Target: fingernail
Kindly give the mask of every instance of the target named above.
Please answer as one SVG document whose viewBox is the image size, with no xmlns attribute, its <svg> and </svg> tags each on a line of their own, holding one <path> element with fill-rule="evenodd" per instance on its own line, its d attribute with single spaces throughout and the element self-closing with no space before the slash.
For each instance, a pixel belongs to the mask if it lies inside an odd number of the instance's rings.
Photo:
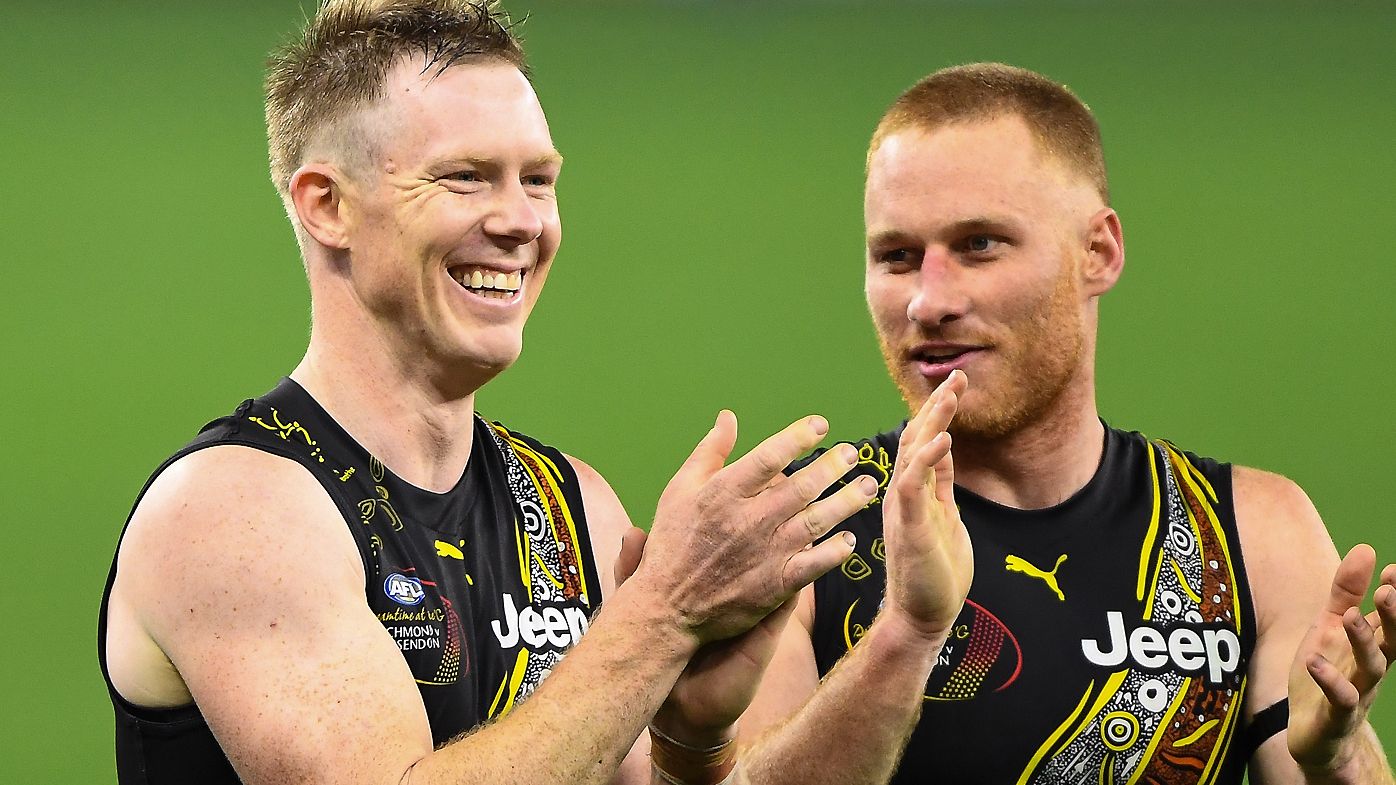
<svg viewBox="0 0 1396 785">
<path fill-rule="evenodd" d="M 856 449 L 850 444 L 845 443 L 839 447 L 839 455 L 845 463 L 852 465 L 857 461 L 858 453 Z"/>
<path fill-rule="evenodd" d="M 816 415 L 809 418 L 808 423 L 817 435 L 823 436 L 828 433 L 829 427 L 827 421 L 822 417 Z"/>
<path fill-rule="evenodd" d="M 845 530 L 841 535 L 844 542 L 851 547 L 856 546 L 856 538 L 854 534 Z"/>
<path fill-rule="evenodd" d="M 867 494 L 872 494 L 876 492 L 878 484 L 872 477 L 865 475 L 859 479 L 860 489 Z"/>
</svg>

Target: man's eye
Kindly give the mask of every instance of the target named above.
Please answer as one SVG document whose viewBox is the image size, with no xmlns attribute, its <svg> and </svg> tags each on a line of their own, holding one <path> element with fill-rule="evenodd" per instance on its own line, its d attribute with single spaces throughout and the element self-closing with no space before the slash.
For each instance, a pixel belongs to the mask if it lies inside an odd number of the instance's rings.
<svg viewBox="0 0 1396 785">
<path fill-rule="evenodd" d="M 523 177 L 522 181 L 526 186 L 541 187 L 547 187 L 553 185 L 553 178 L 546 175 L 531 175 Z"/>
<path fill-rule="evenodd" d="M 477 172 L 466 170 L 445 175 L 440 179 L 465 182 L 481 182 L 482 179 Z"/>
<path fill-rule="evenodd" d="M 997 238 L 986 235 L 973 235 L 965 239 L 964 246 L 967 251 L 975 253 L 982 253 L 995 250 L 1002 241 Z"/>
<path fill-rule="evenodd" d="M 887 264 L 905 264 L 913 260 L 913 253 L 908 249 L 895 249 L 880 253 L 877 257 L 880 262 Z"/>
</svg>

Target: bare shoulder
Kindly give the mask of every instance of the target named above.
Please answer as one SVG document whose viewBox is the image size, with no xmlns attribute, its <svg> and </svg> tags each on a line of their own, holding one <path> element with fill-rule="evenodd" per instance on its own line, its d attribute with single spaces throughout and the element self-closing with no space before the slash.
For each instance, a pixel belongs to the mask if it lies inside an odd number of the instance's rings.
<svg viewBox="0 0 1396 785">
<path fill-rule="evenodd" d="M 163 580 L 205 584 L 211 574 L 225 575 L 235 586 L 259 575 L 264 565 L 298 564 L 299 568 L 334 573 L 363 582 L 362 563 L 333 501 L 314 476 L 294 461 L 248 447 L 225 445 L 194 452 L 171 465 L 153 482 L 134 513 L 119 552 L 117 581 L 138 583 L 154 571 Z M 127 570 L 138 563 L 141 570 Z"/>
<path fill-rule="evenodd" d="M 157 477 L 138 507 L 120 549 L 109 632 L 119 634 L 118 608 L 128 610 L 127 641 L 148 641 L 195 702 L 244 783 L 324 782 L 327 772 L 367 772 L 383 781 L 396 781 L 407 767 L 431 751 L 430 729 L 408 664 L 365 600 L 363 563 L 338 507 L 320 482 L 296 462 L 246 447 L 217 446 L 186 456 Z M 157 679 L 161 665 L 142 658 L 137 646 L 126 674 Z M 344 727 L 376 741 L 369 747 L 344 742 Z M 110 656 L 121 644 L 109 637 L 108 650 Z"/>
<path fill-rule="evenodd" d="M 241 624 L 272 624 L 270 610 L 295 608 L 298 585 L 319 585 L 326 593 L 361 592 L 364 572 L 357 550 L 331 498 L 307 470 L 290 460 L 244 446 L 217 446 L 190 454 L 173 463 L 155 479 L 135 510 L 118 551 L 116 575 L 109 600 L 108 657 L 113 682 L 126 698 L 145 705 L 172 705 L 189 700 L 185 684 L 176 671 L 196 672 L 182 657 L 196 657 L 204 641 L 235 632 Z"/>
<path fill-rule="evenodd" d="M 1289 672 L 1300 641 L 1322 606 L 1338 562 L 1337 552 L 1322 520 L 1309 497 L 1298 484 L 1282 475 L 1239 465 L 1233 469 L 1233 497 L 1242 554 L 1256 612 L 1257 642 L 1251 665 L 1247 710 L 1251 714 L 1287 697 Z"/>
<path fill-rule="evenodd" d="M 1321 576 L 1320 585 L 1325 586 L 1338 560 L 1330 535 L 1310 498 L 1297 483 L 1281 475 L 1251 467 L 1235 466 L 1233 470 L 1233 496 L 1238 528 L 1247 568 L 1253 581 L 1270 577 L 1266 573 L 1279 570 L 1291 578 L 1295 569 L 1302 564 L 1302 569 Z M 1304 554 L 1304 560 L 1296 559 L 1295 554 Z"/>
<path fill-rule="evenodd" d="M 583 497 L 594 562 L 600 575 L 604 594 L 609 594 L 615 590 L 613 566 L 620 552 L 622 541 L 628 531 L 634 527 L 620 499 L 605 478 L 587 463 L 571 455 L 564 454 L 576 473 Z"/>
</svg>

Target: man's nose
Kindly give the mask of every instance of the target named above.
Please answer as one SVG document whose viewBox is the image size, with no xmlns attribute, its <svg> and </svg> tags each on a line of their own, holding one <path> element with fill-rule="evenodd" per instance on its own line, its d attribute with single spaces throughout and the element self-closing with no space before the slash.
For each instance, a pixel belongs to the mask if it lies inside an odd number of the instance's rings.
<svg viewBox="0 0 1396 785">
<path fill-rule="evenodd" d="M 965 288 L 965 270 L 946 248 L 931 247 L 926 250 L 917 273 L 917 291 L 908 305 L 907 316 L 909 320 L 926 327 L 934 327 L 963 317 L 968 312 L 969 302 Z"/>
<path fill-rule="evenodd" d="M 512 247 L 529 243 L 538 238 L 543 233 L 543 221 L 534 198 L 529 195 L 521 184 L 515 183 L 497 190 L 490 212 L 483 225 L 485 233 L 499 241 Z"/>
</svg>

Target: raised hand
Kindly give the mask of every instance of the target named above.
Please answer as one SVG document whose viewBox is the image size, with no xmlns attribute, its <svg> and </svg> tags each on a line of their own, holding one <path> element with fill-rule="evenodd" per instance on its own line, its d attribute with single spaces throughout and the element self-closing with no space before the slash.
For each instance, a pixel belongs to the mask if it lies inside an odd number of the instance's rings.
<svg viewBox="0 0 1396 785">
<path fill-rule="evenodd" d="M 816 578 L 844 561 L 852 547 L 842 536 L 813 545 L 814 541 L 870 500 L 873 491 L 863 484 L 851 484 L 816 502 L 819 495 L 852 467 L 857 457 L 834 449 L 787 479 L 778 479 L 784 467 L 819 443 L 829 429 L 822 417 L 809 417 L 793 423 L 729 465 L 724 465 L 736 439 L 736 417 L 725 410 L 662 493 L 641 562 L 631 579 L 657 595 L 677 613 L 681 625 L 700 645 L 746 632 Z"/>
<path fill-rule="evenodd" d="M 887 585 L 882 615 L 906 626 L 910 631 L 936 643 L 943 641 L 960 611 L 973 578 L 973 556 L 969 538 L 952 495 L 954 479 L 950 436 L 947 430 L 969 381 L 963 372 L 955 371 L 937 388 L 908 423 L 901 437 L 892 477 L 883 501 L 883 520 L 887 559 Z"/>
<path fill-rule="evenodd" d="M 735 637 L 707 644 L 692 658 L 652 723 L 667 735 L 696 746 L 712 746 L 733 738 L 733 725 L 750 703 L 761 678 L 774 653 L 782 631 L 798 600 L 792 598 L 760 621 L 750 630 Z M 616 585 L 623 584 L 636 570 L 643 554 L 646 536 L 642 530 L 633 527 L 624 538 L 621 551 L 614 568 Z"/>
<path fill-rule="evenodd" d="M 1343 560 L 1335 573 L 1329 599 L 1300 645 L 1290 673 L 1290 718 L 1287 736 L 1290 753 L 1304 770 L 1312 772 L 1339 772 L 1354 763 L 1364 742 L 1361 732 L 1381 682 L 1396 659 L 1396 564 L 1387 565 L 1381 575 L 1381 584 L 1373 595 L 1376 610 L 1364 616 L 1359 609 L 1373 578 L 1377 557 L 1371 546 L 1356 545 Z"/>
</svg>

